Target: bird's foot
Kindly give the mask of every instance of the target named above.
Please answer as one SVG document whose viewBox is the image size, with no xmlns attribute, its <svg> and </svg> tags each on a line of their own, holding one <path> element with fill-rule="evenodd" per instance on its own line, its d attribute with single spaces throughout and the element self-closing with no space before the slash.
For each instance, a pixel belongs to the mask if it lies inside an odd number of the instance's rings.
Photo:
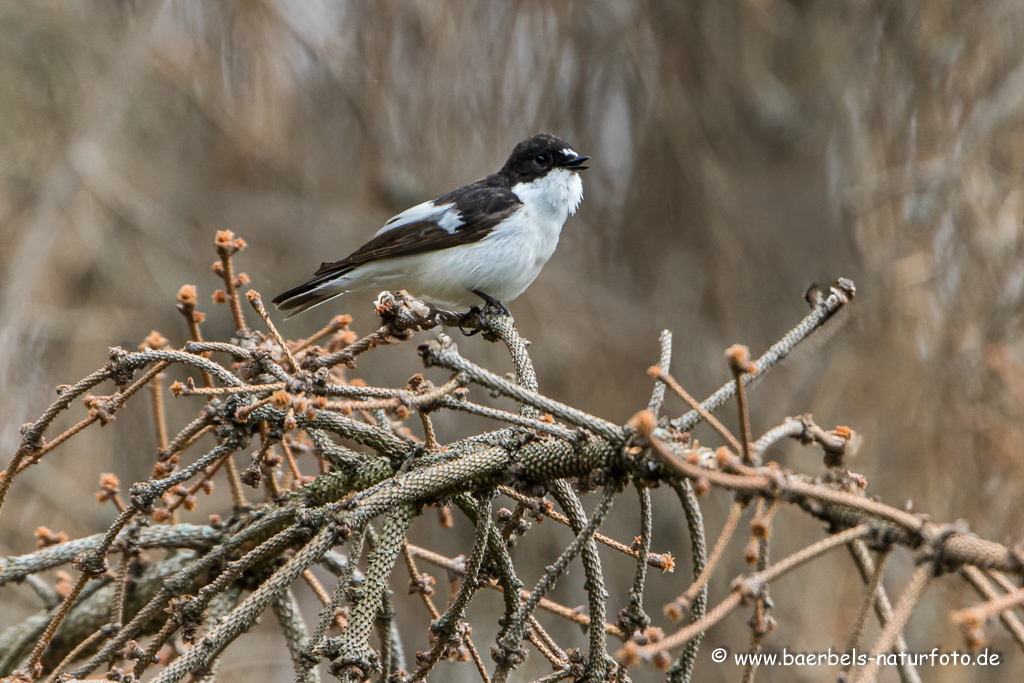
<svg viewBox="0 0 1024 683">
<path fill-rule="evenodd" d="M 461 319 L 458 326 L 461 332 L 466 336 L 473 336 L 489 328 L 485 319 L 488 315 L 496 311 L 501 315 L 511 317 L 509 309 L 500 301 L 478 290 L 471 290 L 472 293 L 480 297 L 485 302 L 483 308 L 475 306 L 470 309 Z M 468 329 L 464 326 L 475 319 L 477 327 Z"/>
<path fill-rule="evenodd" d="M 476 289 L 470 291 L 484 300 L 485 304 L 482 314 L 486 314 L 495 309 L 505 316 L 511 316 L 509 309 L 500 301 Z"/>
<path fill-rule="evenodd" d="M 461 318 L 458 324 L 458 328 L 464 336 L 473 336 L 481 332 L 486 326 L 484 320 L 484 314 L 480 307 L 474 306 Z M 477 327 L 468 329 L 464 326 L 470 322 L 475 320 Z"/>
</svg>

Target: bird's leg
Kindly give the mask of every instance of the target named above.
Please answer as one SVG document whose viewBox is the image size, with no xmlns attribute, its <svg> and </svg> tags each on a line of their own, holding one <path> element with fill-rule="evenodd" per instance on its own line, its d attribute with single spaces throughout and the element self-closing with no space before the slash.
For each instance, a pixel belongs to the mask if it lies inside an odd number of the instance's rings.
<svg viewBox="0 0 1024 683">
<path fill-rule="evenodd" d="M 511 316 L 509 309 L 500 301 L 478 290 L 474 289 L 471 292 L 484 300 L 485 304 L 482 314 L 484 314 L 495 308 L 504 316 Z"/>
<path fill-rule="evenodd" d="M 485 304 L 482 309 L 476 306 L 472 307 L 461 319 L 459 323 L 459 329 L 466 336 L 473 336 L 487 327 L 485 320 L 485 315 L 493 310 L 496 310 L 505 316 L 511 316 L 510 311 L 503 303 L 481 291 L 475 289 L 470 291 L 484 300 Z M 468 330 L 463 326 L 475 317 L 478 324 L 477 328 Z"/>
</svg>

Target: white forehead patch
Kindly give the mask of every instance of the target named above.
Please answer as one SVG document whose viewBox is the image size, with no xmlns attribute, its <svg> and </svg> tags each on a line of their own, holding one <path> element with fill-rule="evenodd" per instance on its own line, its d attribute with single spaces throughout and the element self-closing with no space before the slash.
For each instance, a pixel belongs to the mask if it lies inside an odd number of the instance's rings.
<svg viewBox="0 0 1024 683">
<path fill-rule="evenodd" d="M 578 156 L 576 152 L 570 148 L 565 148 L 561 150 L 562 154 L 573 157 Z"/>
</svg>

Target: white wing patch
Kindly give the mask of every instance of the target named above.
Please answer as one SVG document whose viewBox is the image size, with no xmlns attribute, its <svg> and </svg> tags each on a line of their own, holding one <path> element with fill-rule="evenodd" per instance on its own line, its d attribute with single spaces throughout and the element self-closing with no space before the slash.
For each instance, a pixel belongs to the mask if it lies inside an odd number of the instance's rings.
<svg viewBox="0 0 1024 683">
<path fill-rule="evenodd" d="M 437 225 L 450 234 L 454 234 L 457 228 L 465 224 L 462 218 L 461 213 L 455 209 L 453 205 L 447 205 L 451 207 L 438 218 L 436 220 Z"/>
<path fill-rule="evenodd" d="M 388 220 L 383 228 L 378 231 L 375 236 L 380 235 L 392 229 L 419 222 L 427 221 L 436 223 L 440 227 L 448 232 L 452 233 L 463 224 L 460 214 L 455 208 L 455 203 L 450 203 L 436 206 L 433 201 L 428 201 L 410 208 Z"/>
</svg>

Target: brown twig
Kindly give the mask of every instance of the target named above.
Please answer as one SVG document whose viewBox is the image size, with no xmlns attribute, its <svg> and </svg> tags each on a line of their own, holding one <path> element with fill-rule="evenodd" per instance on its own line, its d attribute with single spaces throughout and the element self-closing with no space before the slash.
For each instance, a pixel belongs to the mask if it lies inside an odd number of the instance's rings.
<svg viewBox="0 0 1024 683">
<path fill-rule="evenodd" d="M 238 394 L 261 393 L 259 392 L 285 390 L 290 386 L 284 382 L 276 382 L 264 384 L 250 384 L 241 386 L 229 387 L 200 387 L 188 386 L 183 384 L 176 387 L 175 395 L 179 396 L 214 396 Z"/>
<path fill-rule="evenodd" d="M 312 570 L 307 568 L 302 574 L 303 579 L 314 593 L 319 601 L 326 607 L 331 603 L 331 596 L 313 573 Z M 346 622 L 340 614 L 334 615 L 334 622 L 338 629 L 345 629 Z"/>
<path fill-rule="evenodd" d="M 79 564 L 81 575 L 62 602 L 57 611 L 36 643 L 28 659 L 23 671 L 35 681 L 41 671 L 40 663 L 58 628 L 70 612 L 85 586 L 90 580 L 106 573 L 105 555 L 117 535 L 132 518 L 136 512 L 133 507 L 121 512 L 108 530 L 99 546 L 89 553 L 81 557 Z"/>
<path fill-rule="evenodd" d="M 197 291 L 194 285 L 182 285 L 177 295 L 177 310 L 185 317 L 189 331 L 191 342 L 200 343 L 204 340 L 201 333 L 200 324 L 205 320 L 205 314 L 196 310 L 197 298 Z M 213 387 L 213 379 L 209 371 L 202 369 L 204 387 Z M 209 358 L 209 352 L 202 354 L 204 358 Z"/>
<path fill-rule="evenodd" d="M 329 401 L 324 405 L 324 409 L 346 413 L 354 411 L 372 411 L 376 410 L 393 411 L 403 408 L 429 412 L 433 408 L 438 405 L 439 401 L 464 387 L 467 381 L 463 375 L 459 374 L 439 388 L 427 388 L 420 393 L 410 392 L 402 392 L 391 398 L 361 401 L 357 400 L 339 402 Z"/>
<path fill-rule="evenodd" d="M 756 454 L 751 449 L 752 440 L 749 412 L 745 386 L 743 379 L 744 375 L 756 374 L 757 368 L 751 363 L 747 347 L 740 345 L 735 345 L 726 350 L 726 357 L 735 382 L 741 429 L 742 447 L 739 451 L 743 456 L 745 463 L 750 466 L 755 465 Z"/>
<path fill-rule="evenodd" d="M 545 506 L 537 506 L 537 501 L 507 486 L 499 486 L 498 490 L 505 495 L 549 518 L 563 525 L 572 527 L 567 517 L 556 511 Z M 595 541 L 635 559 L 639 558 L 639 552 L 632 547 L 599 533 L 594 533 Z M 647 564 L 664 572 L 674 572 L 675 560 L 670 553 L 648 553 Z"/>
<path fill-rule="evenodd" d="M 591 623 L 588 616 L 576 610 L 545 598 L 542 598 L 538 604 L 539 608 L 573 622 L 585 628 L 589 628 Z M 424 548 L 418 547 L 410 544 L 408 547 L 411 554 L 431 564 L 459 574 L 464 570 L 460 564 L 449 558 Z M 605 632 L 609 635 L 622 639 L 626 637 L 622 630 L 616 626 L 605 622 Z M 491 581 L 486 586 L 499 592 L 505 590 L 495 582 Z M 520 591 L 522 599 L 528 597 L 531 593 L 524 589 Z"/>
<path fill-rule="evenodd" d="M 744 453 L 742 445 L 720 421 L 702 407 L 700 403 L 694 398 L 676 381 L 674 377 L 657 366 L 651 366 L 647 372 L 650 376 L 664 383 L 693 409 L 699 413 L 702 419 L 710 425 L 729 445 L 735 452 Z"/>
<path fill-rule="evenodd" d="M 438 445 L 435 432 L 429 415 L 429 411 L 423 410 L 419 410 L 418 412 L 424 431 L 424 446 L 428 451 L 436 449 Z"/>
<path fill-rule="evenodd" d="M 323 338 L 346 328 L 351 322 L 351 315 L 337 315 L 323 328 L 308 338 L 294 345 L 291 350 L 296 354 Z"/>
<path fill-rule="evenodd" d="M 543 627 L 537 619 L 535 615 L 531 615 L 529 622 L 531 631 L 530 636 L 533 643 L 535 638 L 540 641 L 547 649 L 554 658 L 549 660 L 555 668 L 559 668 L 563 665 L 567 665 L 568 661 L 568 656 L 557 644 L 551 636 Z"/>
<path fill-rule="evenodd" d="M 290 349 L 281 335 L 274 325 L 262 301 L 260 294 L 254 290 L 248 290 L 246 294 L 247 299 L 254 309 L 262 319 L 270 331 L 273 337 L 284 352 L 293 372 L 297 371 L 299 367 Z"/>
<path fill-rule="evenodd" d="M 153 378 L 151 385 L 153 400 L 153 404 L 154 420 L 156 429 L 158 449 L 164 451 L 168 449 L 168 434 L 162 387 L 162 380 L 165 376 L 162 372 Z"/>
<path fill-rule="evenodd" d="M 434 604 L 431 597 L 432 589 L 428 589 L 428 584 L 424 583 L 427 578 L 433 579 L 429 575 L 420 573 L 416 565 L 414 557 L 417 549 L 405 542 L 402 547 L 402 554 L 405 560 L 410 579 L 410 593 L 414 592 L 418 593 L 431 616 L 432 620 L 436 621 L 441 618 L 441 613 Z M 468 634 L 464 637 L 464 642 L 472 658 L 483 681 L 490 683 L 490 679 L 479 653 Z M 464 564 L 461 569 L 464 571 Z"/>
<path fill-rule="evenodd" d="M 557 671 L 569 666 L 567 660 L 561 658 L 553 651 L 549 648 L 546 642 L 535 633 L 531 631 L 527 634 L 527 638 L 546 660 L 547 659 L 552 666 Z M 531 621 L 531 628 L 535 620 Z"/>
<path fill-rule="evenodd" d="M 745 579 L 734 580 L 731 594 L 717 606 L 708 612 L 705 617 L 684 627 L 675 633 L 655 643 L 640 647 L 632 643 L 627 644 L 617 655 L 620 661 L 633 665 L 640 659 L 648 659 L 657 653 L 674 649 L 683 645 L 691 639 L 717 623 L 745 600 L 759 595 L 762 588 L 792 570 L 832 549 L 868 535 L 873 532 L 869 525 L 861 525 L 821 540 L 789 556 L 762 572 L 752 574 Z"/>
<path fill-rule="evenodd" d="M 117 411 L 124 406 L 129 399 L 143 387 L 156 378 L 165 369 L 171 364 L 167 360 L 157 364 L 132 384 L 124 391 L 109 397 L 86 397 L 90 406 L 90 415 L 32 453 L 31 458 L 18 466 L 16 473 L 20 472 L 34 464 L 38 463 L 41 458 L 75 435 L 79 433 L 92 424 L 99 422 L 105 423 L 113 420 Z"/>
<path fill-rule="evenodd" d="M 303 476 L 295 458 L 290 445 L 287 439 L 282 439 L 279 443 L 292 476 L 295 481 L 301 481 Z"/>
<path fill-rule="evenodd" d="M 46 683 L 54 683 L 67 666 L 72 662 L 86 650 L 91 647 L 99 641 L 109 635 L 109 629 L 106 627 L 102 627 L 83 640 L 65 656 L 63 660 L 56 666 L 46 680 Z"/>
<path fill-rule="evenodd" d="M 982 571 L 976 567 L 966 566 L 961 569 L 961 573 L 968 581 L 987 601 L 978 605 L 952 612 L 949 617 L 952 623 L 958 625 L 963 629 L 969 646 L 978 648 L 983 640 L 983 625 L 988 618 L 998 614 L 1002 622 L 1020 646 L 1024 649 L 1024 626 L 1012 611 L 1014 607 L 1024 604 L 1024 588 L 1019 588 L 1007 593 L 1000 595 L 991 587 Z"/>
<path fill-rule="evenodd" d="M 865 585 L 863 597 L 849 637 L 844 652 L 851 652 L 859 645 L 864 632 L 868 617 L 877 600 L 878 588 L 881 584 L 889 552 L 878 553 L 873 572 L 869 580 Z M 842 667 L 842 671 L 850 671 L 853 661 Z"/>
<path fill-rule="evenodd" d="M 237 290 L 238 282 L 233 270 L 232 255 L 245 248 L 246 244 L 240 237 L 236 239 L 231 231 L 218 231 L 214 244 L 220 259 L 220 268 L 214 268 L 215 273 L 221 276 L 225 284 L 226 298 L 230 305 L 236 330 L 240 330 L 246 326 L 240 301 Z"/>
<path fill-rule="evenodd" d="M 704 585 L 708 582 L 724 552 L 727 545 L 738 525 L 742 513 L 746 506 L 741 501 L 734 501 L 731 507 L 725 524 L 702 572 L 687 590 L 664 608 L 666 615 L 676 621 L 681 620 Z"/>
<path fill-rule="evenodd" d="M 880 663 L 878 655 L 887 652 L 892 647 L 920 599 L 925 588 L 934 576 L 935 568 L 931 562 L 924 562 L 918 566 L 901 596 L 894 610 L 893 618 L 883 629 L 872 648 L 866 665 L 853 678 L 854 683 L 864 683 L 875 680 Z"/>
<path fill-rule="evenodd" d="M 33 649 L 24 670 L 30 676 L 29 680 L 34 680 L 38 677 L 42 670 L 40 662 L 57 629 L 67 616 L 81 592 L 90 579 L 88 573 L 82 573 L 68 594 L 63 600 L 58 611 L 50 621 L 45 630 Z"/>
</svg>

